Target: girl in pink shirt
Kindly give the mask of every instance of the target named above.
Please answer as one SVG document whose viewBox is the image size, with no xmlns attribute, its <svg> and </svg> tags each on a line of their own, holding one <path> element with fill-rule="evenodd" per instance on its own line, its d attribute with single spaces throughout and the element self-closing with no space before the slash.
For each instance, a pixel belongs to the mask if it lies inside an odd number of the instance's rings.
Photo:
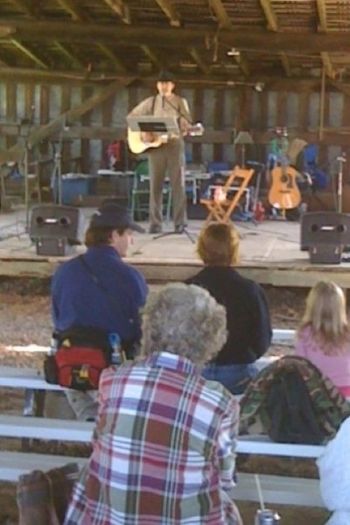
<svg viewBox="0 0 350 525">
<path fill-rule="evenodd" d="M 295 355 L 308 359 L 320 370 L 323 375 L 328 377 L 344 396 L 350 396 L 350 330 L 346 313 L 346 300 L 342 289 L 333 282 L 319 281 L 311 290 L 306 301 L 306 308 L 301 325 L 297 333 Z"/>
</svg>

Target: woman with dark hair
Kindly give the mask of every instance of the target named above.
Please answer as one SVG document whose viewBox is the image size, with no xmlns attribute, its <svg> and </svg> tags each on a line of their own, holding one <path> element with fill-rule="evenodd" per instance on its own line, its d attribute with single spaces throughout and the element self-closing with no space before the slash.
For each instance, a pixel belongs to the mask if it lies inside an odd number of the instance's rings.
<svg viewBox="0 0 350 525">
<path fill-rule="evenodd" d="M 227 317 L 228 339 L 214 360 L 206 365 L 203 372 L 205 378 L 219 381 L 234 394 L 241 394 L 249 382 L 257 373 L 257 368 L 254 363 L 269 347 L 272 334 L 268 307 L 263 289 L 256 283 L 240 275 L 234 268 L 238 261 L 239 239 L 237 232 L 231 224 L 212 223 L 202 230 L 197 245 L 197 251 L 205 266 L 198 274 L 186 281 L 195 284 L 207 289 L 214 298 L 226 308 Z"/>
</svg>

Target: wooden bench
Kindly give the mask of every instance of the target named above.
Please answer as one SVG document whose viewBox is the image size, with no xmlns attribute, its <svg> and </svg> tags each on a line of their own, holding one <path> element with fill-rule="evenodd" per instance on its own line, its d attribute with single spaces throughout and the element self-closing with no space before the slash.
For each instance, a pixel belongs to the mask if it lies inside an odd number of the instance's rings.
<svg viewBox="0 0 350 525">
<path fill-rule="evenodd" d="M 80 443 L 90 443 L 94 426 L 92 423 L 67 420 L 1 415 L 0 420 L 0 437 L 10 438 L 51 440 Z M 259 475 L 265 501 L 269 503 L 274 503 L 323 507 L 319 491 L 319 483 L 317 479 L 296 478 L 266 475 Z M 0 481 L 17 481 L 19 475 L 37 468 L 42 470 L 46 470 L 69 462 L 76 461 L 82 465 L 86 462 L 88 458 L 73 458 L 65 456 L 56 456 L 41 454 L 31 454 L 20 452 L 0 452 Z M 324 446 L 301 445 L 274 443 L 264 436 L 239 436 L 237 444 L 237 454 L 250 454 L 268 456 L 278 456 L 315 459 L 324 451 Z M 236 500 L 258 501 L 258 497 L 254 474 L 238 473 L 238 484 L 234 491 L 234 496 Z"/>
</svg>

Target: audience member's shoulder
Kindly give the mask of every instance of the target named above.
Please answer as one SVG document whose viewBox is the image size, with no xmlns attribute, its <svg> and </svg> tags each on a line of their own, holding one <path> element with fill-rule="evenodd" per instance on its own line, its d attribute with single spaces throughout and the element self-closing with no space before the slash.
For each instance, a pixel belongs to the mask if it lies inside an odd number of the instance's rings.
<svg viewBox="0 0 350 525">
<path fill-rule="evenodd" d="M 77 268 L 78 268 L 79 264 L 80 264 L 79 260 L 79 256 L 76 256 L 72 258 L 63 262 L 63 263 L 59 265 L 55 272 L 56 276 L 73 270 Z"/>
<path fill-rule="evenodd" d="M 235 269 L 234 272 L 236 280 L 239 282 L 242 287 L 244 287 L 253 291 L 259 291 L 263 290 L 259 283 L 240 274 L 238 270 Z"/>
<path fill-rule="evenodd" d="M 120 267 L 120 272 L 127 278 L 134 280 L 140 280 L 140 279 L 144 280 L 144 278 L 142 274 L 134 267 L 130 264 L 124 261 L 122 261 L 122 265 Z"/>
<path fill-rule="evenodd" d="M 217 381 L 207 380 L 204 379 L 204 383 L 203 392 L 214 401 L 216 401 L 223 404 L 224 408 L 229 404 L 230 406 L 234 406 L 239 404 L 237 398 L 225 387 Z"/>
</svg>

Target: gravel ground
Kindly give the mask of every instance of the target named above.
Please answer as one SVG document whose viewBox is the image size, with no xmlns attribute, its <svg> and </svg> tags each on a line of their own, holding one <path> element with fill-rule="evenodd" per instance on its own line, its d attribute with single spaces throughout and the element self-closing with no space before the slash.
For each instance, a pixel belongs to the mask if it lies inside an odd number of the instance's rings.
<svg viewBox="0 0 350 525">
<path fill-rule="evenodd" d="M 50 303 L 49 296 L 49 282 L 32 280 L 0 280 L 0 364 L 25 367 L 41 366 L 42 360 L 42 354 L 22 353 L 7 350 L 6 345 L 26 345 L 31 343 L 41 345 L 48 345 L 51 337 Z M 296 328 L 300 319 L 304 306 L 306 291 L 302 290 L 282 289 L 267 287 L 266 291 L 270 308 L 273 326 L 281 328 Z M 292 460 L 256 459 L 251 458 L 246 461 L 239 461 L 239 470 L 298 475 L 312 476 L 316 475 L 315 466 L 310 462 L 304 462 Z M 319 525 L 325 522 L 328 514 L 324 511 L 319 509 L 293 508 L 274 507 L 281 512 L 283 525 Z M 15 498 L 15 486 L 5 483 L 0 483 L 0 525 L 14 525 L 18 521 Z M 20 391 L 9 389 L 2 389 L 0 399 L 0 405 L 1 413 L 20 413 L 23 396 Z M 246 525 L 252 524 L 256 505 L 248 502 L 238 504 Z M 65 446 L 65 450 L 55 448 L 56 453 L 78 455 L 83 455 L 86 450 Z M 55 453 L 51 448 L 53 444 L 38 444 L 38 451 L 44 451 L 48 453 Z M 273 347 L 272 353 L 281 353 L 286 351 L 286 347 Z M 11 443 L 11 447 L 16 448 L 19 444 Z M 4 442 L 0 440 L 0 447 Z"/>
</svg>

